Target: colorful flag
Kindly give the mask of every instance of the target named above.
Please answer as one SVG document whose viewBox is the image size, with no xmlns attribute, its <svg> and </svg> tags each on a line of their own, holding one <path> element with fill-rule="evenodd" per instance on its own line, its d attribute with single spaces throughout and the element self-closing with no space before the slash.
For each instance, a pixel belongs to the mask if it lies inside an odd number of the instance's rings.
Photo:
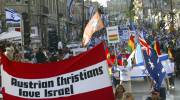
<svg viewBox="0 0 180 100">
<path fill-rule="evenodd" d="M 144 39 L 139 38 L 139 41 L 142 47 L 144 48 L 143 53 L 144 58 L 146 66 L 146 68 L 147 70 L 154 82 L 154 87 L 153 85 L 154 89 L 155 89 L 159 91 L 160 89 L 160 87 L 164 78 L 166 73 L 165 70 L 162 65 L 161 62 L 158 57 L 154 49 L 151 48 Z"/>
<path fill-rule="evenodd" d="M 97 98 L 101 100 L 114 100 L 114 95 L 110 78 L 108 73 L 104 45 L 101 43 L 92 49 L 77 56 L 58 62 L 53 63 L 37 64 L 23 63 L 10 61 L 4 56 L 2 56 L 2 65 L 1 70 L 2 84 L 2 88 L 3 99 L 8 100 L 88 100 L 96 100 Z"/>
<path fill-rule="evenodd" d="M 161 52 L 159 43 L 156 39 L 154 42 L 154 50 L 156 51 L 157 55 L 161 55 Z"/>
<path fill-rule="evenodd" d="M 115 62 L 116 57 L 114 56 L 116 55 L 111 55 L 108 48 L 106 48 L 106 52 L 105 50 L 107 62 L 109 67 L 113 67 L 112 66 Z"/>
<path fill-rule="evenodd" d="M 98 10 L 95 14 L 90 20 L 86 26 L 83 34 L 83 42 L 82 40 L 83 46 L 86 46 L 90 39 L 93 33 L 105 27 L 104 26 L 102 19 L 101 21 L 101 18 L 99 13 Z"/>
<path fill-rule="evenodd" d="M 113 41 L 118 40 L 119 35 L 117 34 L 111 34 L 113 35 L 109 35 L 109 41 Z"/>
<path fill-rule="evenodd" d="M 134 38 L 136 38 L 132 35 L 131 35 L 128 41 L 128 49 L 130 52 L 134 51 L 135 47 L 135 43 Z"/>
<path fill-rule="evenodd" d="M 147 70 L 154 82 L 154 89 L 159 91 L 160 89 L 160 87 L 164 78 L 166 73 L 165 70 L 162 65 L 161 62 L 158 57 L 154 49 L 150 48 L 151 53 L 149 56 L 148 54 L 144 49 L 143 53 L 146 65 L 146 68 Z"/>
<path fill-rule="evenodd" d="M 173 53 L 172 52 L 172 48 L 168 48 L 168 54 L 170 59 L 174 59 Z"/>
<path fill-rule="evenodd" d="M 69 11 L 67 11 L 70 18 L 74 17 L 73 16 L 73 5 L 74 7 L 73 3 L 74 5 L 74 0 L 67 0 L 67 10 Z"/>
<path fill-rule="evenodd" d="M 9 22 L 20 22 L 21 18 L 19 14 L 17 13 L 18 12 L 13 9 L 10 9 L 6 8 L 5 11 L 6 17 L 6 21 Z"/>
<path fill-rule="evenodd" d="M 139 37 L 139 42 L 143 48 L 143 50 L 144 48 L 149 56 L 151 53 L 150 47 L 151 48 L 149 44 L 143 39 Z"/>
<path fill-rule="evenodd" d="M 147 33 L 143 28 L 142 32 L 141 37 L 145 39 L 147 34 Z"/>
</svg>

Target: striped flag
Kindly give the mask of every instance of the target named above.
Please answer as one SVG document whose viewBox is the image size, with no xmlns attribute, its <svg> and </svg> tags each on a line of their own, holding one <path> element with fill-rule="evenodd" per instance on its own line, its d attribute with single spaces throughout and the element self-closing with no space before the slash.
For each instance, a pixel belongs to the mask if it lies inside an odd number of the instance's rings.
<svg viewBox="0 0 180 100">
<path fill-rule="evenodd" d="M 159 42 L 156 40 L 154 42 L 154 48 L 157 54 L 157 55 L 161 55 Z"/>
<path fill-rule="evenodd" d="M 136 38 L 132 35 L 131 35 L 128 41 L 128 49 L 131 53 L 135 48 L 135 43 L 134 38 Z"/>
<path fill-rule="evenodd" d="M 139 37 L 139 42 L 143 48 L 144 49 L 145 49 L 148 55 L 151 55 L 151 49 L 150 51 L 151 48 L 149 44 L 143 39 Z"/>
<path fill-rule="evenodd" d="M 170 59 L 174 59 L 173 52 L 172 53 L 172 48 L 168 48 L 168 54 Z"/>
<path fill-rule="evenodd" d="M 104 28 L 104 24 L 102 20 L 101 19 L 99 12 L 97 11 L 94 15 L 90 20 L 86 26 L 83 34 L 83 38 L 82 42 L 83 46 L 86 46 L 90 39 L 94 32 L 95 33 L 97 31 L 98 31 L 103 28 Z"/>
<path fill-rule="evenodd" d="M 7 23 L 8 22 L 12 22 L 10 23 L 15 22 L 20 22 L 21 17 L 19 17 L 21 16 L 17 13 L 18 12 L 13 9 L 6 8 L 5 10 L 6 18 Z"/>
<path fill-rule="evenodd" d="M 111 34 L 113 35 L 109 35 L 109 41 L 114 41 L 118 40 L 118 34 Z"/>
</svg>

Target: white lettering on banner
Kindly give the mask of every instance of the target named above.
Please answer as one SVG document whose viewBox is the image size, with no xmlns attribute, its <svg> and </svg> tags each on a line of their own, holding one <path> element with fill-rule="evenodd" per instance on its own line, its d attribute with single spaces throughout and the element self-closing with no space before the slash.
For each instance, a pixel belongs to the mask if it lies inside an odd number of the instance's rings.
<svg viewBox="0 0 180 100">
<path fill-rule="evenodd" d="M 7 93 L 11 95 L 23 98 L 34 98 L 32 99 L 46 98 L 44 99 L 51 98 L 64 97 L 92 91 L 104 88 L 111 86 L 111 82 L 108 73 L 106 61 L 102 61 L 102 62 L 96 64 L 76 71 L 64 74 L 61 75 L 48 78 L 36 79 L 27 79 L 17 78 L 13 76 L 10 75 L 2 69 L 2 76 L 3 74 L 2 81 L 2 86 L 5 87 L 6 94 Z"/>
</svg>

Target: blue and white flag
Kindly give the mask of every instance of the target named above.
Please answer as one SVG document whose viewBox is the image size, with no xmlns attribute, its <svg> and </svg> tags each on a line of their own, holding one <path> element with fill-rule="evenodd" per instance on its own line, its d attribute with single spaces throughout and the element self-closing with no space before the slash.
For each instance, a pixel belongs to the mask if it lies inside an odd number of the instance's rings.
<svg viewBox="0 0 180 100">
<path fill-rule="evenodd" d="M 21 18 L 19 14 L 17 13 L 18 12 L 13 9 L 7 9 L 6 7 L 5 11 L 6 17 L 6 21 L 9 22 L 20 22 Z"/>
<path fill-rule="evenodd" d="M 175 68 L 174 63 L 175 62 L 171 62 L 169 58 L 168 54 L 163 54 L 159 56 L 159 60 L 160 60 L 162 64 L 165 69 L 167 75 L 170 76 L 174 73 L 174 68 L 175 70 L 174 66 Z"/>
<path fill-rule="evenodd" d="M 141 48 L 140 44 L 137 44 L 135 54 L 135 59 L 136 65 L 135 66 L 137 67 L 140 66 L 138 67 L 143 66 L 144 69 L 144 61 Z"/>
<path fill-rule="evenodd" d="M 67 11 L 70 18 L 74 17 L 73 16 L 73 8 L 74 0 L 67 0 L 67 10 L 69 11 Z"/>
</svg>

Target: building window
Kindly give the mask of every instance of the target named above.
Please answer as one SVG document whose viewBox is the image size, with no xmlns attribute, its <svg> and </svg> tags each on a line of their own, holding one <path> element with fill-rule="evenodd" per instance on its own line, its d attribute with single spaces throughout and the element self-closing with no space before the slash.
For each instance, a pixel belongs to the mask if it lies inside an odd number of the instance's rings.
<svg viewBox="0 0 180 100">
<path fill-rule="evenodd" d="M 16 0 L 16 2 L 21 2 L 21 0 Z"/>
<path fill-rule="evenodd" d="M 21 3 L 23 1 L 20 0 L 16 0 L 16 3 Z"/>
<path fill-rule="evenodd" d="M 27 4 L 28 4 L 28 0 L 25 0 L 24 3 Z"/>
</svg>

